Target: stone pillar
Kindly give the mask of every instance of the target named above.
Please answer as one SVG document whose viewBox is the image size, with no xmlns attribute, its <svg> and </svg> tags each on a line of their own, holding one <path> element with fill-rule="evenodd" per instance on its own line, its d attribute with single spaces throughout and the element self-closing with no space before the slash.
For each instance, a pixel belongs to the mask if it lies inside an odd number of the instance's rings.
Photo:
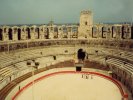
<svg viewBox="0 0 133 100">
<path fill-rule="evenodd" d="M 27 30 L 26 29 L 27 27 L 26 26 L 22 26 L 21 28 L 20 26 L 21 32 L 21 40 L 26 40 L 27 38 L 26 39 L 27 35 Z"/>
<path fill-rule="evenodd" d="M 118 26 L 117 27 L 117 35 L 116 39 L 122 39 L 122 26 L 120 25 Z"/>
<path fill-rule="evenodd" d="M 117 38 L 117 34 L 118 34 L 117 30 L 117 26 L 112 26 L 112 39 L 113 39 Z"/>
<path fill-rule="evenodd" d="M 98 31 L 97 32 L 98 36 L 96 37 L 101 39 L 102 37 L 103 39 L 102 34 L 102 27 L 99 23 L 97 26 Z M 105 32 L 105 34 L 106 34 L 106 33 Z"/>
<path fill-rule="evenodd" d="M 18 39 L 18 30 L 17 32 L 18 28 L 17 25 L 15 28 L 15 25 L 12 29 L 12 31 L 13 41 L 17 41 Z"/>
<path fill-rule="evenodd" d="M 108 29 L 106 36 L 106 39 L 111 39 L 112 37 L 111 38 L 112 34 L 112 26 L 109 26 Z"/>
<path fill-rule="evenodd" d="M 126 39 L 130 39 L 131 37 L 131 30 L 130 26 L 127 26 L 126 33 Z"/>
<path fill-rule="evenodd" d="M 58 28 L 59 27 L 55 26 L 53 32 L 54 38 L 57 39 L 58 37 Z"/>
<path fill-rule="evenodd" d="M 54 30 L 53 32 L 54 28 L 55 27 L 51 26 L 49 28 L 48 26 L 49 32 L 49 39 L 53 39 L 54 37 Z"/>
<path fill-rule="evenodd" d="M 67 27 L 68 35 L 69 40 L 71 37 L 71 26 L 69 26 Z"/>
<path fill-rule="evenodd" d="M 62 39 L 63 37 L 63 30 L 61 25 L 58 29 L 58 39 Z"/>
<path fill-rule="evenodd" d="M 40 39 L 40 31 L 39 27 L 35 27 L 34 36 L 35 34 L 35 39 Z"/>
<path fill-rule="evenodd" d="M 45 33 L 44 35 L 45 28 L 44 30 L 45 26 L 40 26 L 39 28 L 40 32 L 39 36 L 40 34 L 39 38 L 41 39 L 45 39 Z"/>
<path fill-rule="evenodd" d="M 31 32 L 30 30 L 31 38 L 32 39 L 34 39 L 32 40 L 36 39 L 36 35 L 35 28 L 37 27 L 34 26 L 30 27 Z"/>
<path fill-rule="evenodd" d="M 3 29 L 3 41 L 8 41 L 9 39 L 8 33 L 9 27 L 8 26 L 4 26 Z"/>
<path fill-rule="evenodd" d="M 44 39 L 48 39 L 49 37 L 49 31 L 48 27 L 45 26 L 44 29 Z"/>
<path fill-rule="evenodd" d="M 50 34 L 49 36 L 50 32 L 49 27 L 45 27 L 45 36 L 44 34 L 45 38 L 45 39 L 49 39 Z"/>
</svg>

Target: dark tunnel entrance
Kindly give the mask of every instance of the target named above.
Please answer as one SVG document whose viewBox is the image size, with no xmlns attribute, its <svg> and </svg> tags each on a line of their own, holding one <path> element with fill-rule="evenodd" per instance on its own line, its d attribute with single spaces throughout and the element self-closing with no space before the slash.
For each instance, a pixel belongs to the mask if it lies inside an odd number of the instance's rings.
<svg viewBox="0 0 133 100">
<path fill-rule="evenodd" d="M 84 61 L 86 53 L 87 52 L 82 51 L 84 50 L 80 48 L 78 51 L 77 55 L 78 59 L 79 60 L 80 60 Z"/>
</svg>

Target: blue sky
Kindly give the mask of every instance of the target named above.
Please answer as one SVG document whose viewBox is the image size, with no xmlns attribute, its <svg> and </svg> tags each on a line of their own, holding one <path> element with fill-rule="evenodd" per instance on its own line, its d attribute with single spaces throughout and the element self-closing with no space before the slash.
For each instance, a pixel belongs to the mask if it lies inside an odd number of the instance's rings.
<svg viewBox="0 0 133 100">
<path fill-rule="evenodd" d="M 94 18 L 94 22 L 97 23 L 112 22 L 110 23 L 125 22 L 131 22 L 133 19 L 133 0 L 0 0 L 0 24 L 46 24 L 52 19 L 53 19 L 55 23 L 78 23 L 79 21 L 80 12 L 83 10 L 89 10 L 93 11 Z"/>
</svg>

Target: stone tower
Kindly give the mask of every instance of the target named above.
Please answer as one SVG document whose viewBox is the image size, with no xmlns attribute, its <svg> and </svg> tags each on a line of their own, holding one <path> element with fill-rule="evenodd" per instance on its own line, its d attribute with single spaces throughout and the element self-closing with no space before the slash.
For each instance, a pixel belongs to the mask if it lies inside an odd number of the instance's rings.
<svg viewBox="0 0 133 100">
<path fill-rule="evenodd" d="M 80 24 L 78 29 L 79 33 L 78 31 L 78 37 L 81 38 L 89 38 L 91 34 L 93 22 L 93 16 L 91 11 L 85 10 L 86 11 L 81 11 L 80 17 L 80 21 L 79 25 Z"/>
</svg>

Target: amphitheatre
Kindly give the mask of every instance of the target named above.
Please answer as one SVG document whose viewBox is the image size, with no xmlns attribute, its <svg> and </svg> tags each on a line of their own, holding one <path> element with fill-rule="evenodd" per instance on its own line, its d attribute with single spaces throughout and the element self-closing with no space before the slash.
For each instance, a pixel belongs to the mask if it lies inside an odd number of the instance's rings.
<svg viewBox="0 0 133 100">
<path fill-rule="evenodd" d="M 81 11 L 79 24 L 56 24 L 52 21 L 49 22 L 49 24 L 37 25 L 30 25 L 8 26 L 0 26 L 0 100 L 133 100 L 133 26 L 130 24 L 93 24 L 93 15 L 91 11 L 85 10 Z M 84 55 L 83 59 L 79 52 L 80 49 Z"/>
</svg>

